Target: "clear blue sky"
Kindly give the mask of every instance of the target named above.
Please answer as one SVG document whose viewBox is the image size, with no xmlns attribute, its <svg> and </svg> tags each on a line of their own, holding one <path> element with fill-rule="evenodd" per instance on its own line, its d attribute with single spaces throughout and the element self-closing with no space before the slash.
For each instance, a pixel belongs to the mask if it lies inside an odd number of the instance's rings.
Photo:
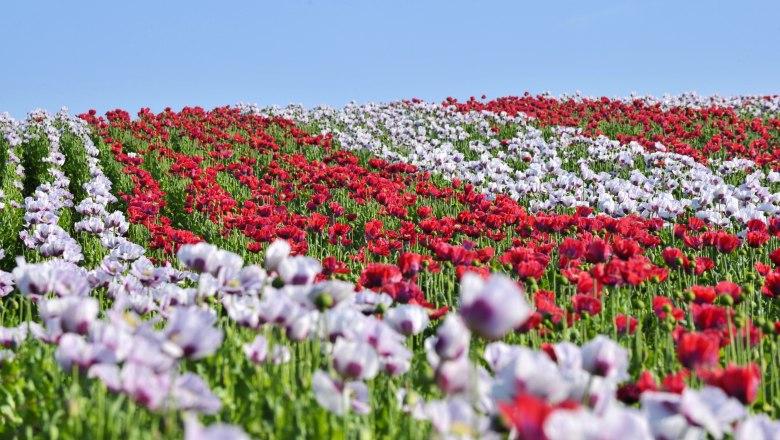
<svg viewBox="0 0 780 440">
<path fill-rule="evenodd" d="M 167 106 L 199 105 L 208 108 L 240 101 L 284 105 L 290 103 L 342 105 L 350 101 L 385 101 L 415 97 L 431 100 L 486 94 L 490 97 L 547 91 L 556 94 L 578 90 L 590 95 L 662 94 L 694 90 L 702 94 L 780 94 L 780 1 L 531 1 L 350 1 L 298 0 L 256 1 L 40 1 L 8 1 L 0 9 L 0 110 L 19 118 L 37 106 L 54 110 L 65 104 L 74 112 L 123 108 L 134 114 L 142 106 L 158 111 Z"/>
</svg>

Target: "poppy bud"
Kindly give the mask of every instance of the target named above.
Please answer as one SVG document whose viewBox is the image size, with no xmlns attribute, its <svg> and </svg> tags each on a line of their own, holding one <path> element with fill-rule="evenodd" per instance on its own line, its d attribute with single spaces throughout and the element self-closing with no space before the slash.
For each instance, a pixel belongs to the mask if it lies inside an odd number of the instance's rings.
<svg viewBox="0 0 780 440">
<path fill-rule="evenodd" d="M 734 302 L 733 298 L 730 296 L 726 294 L 722 295 L 721 295 L 717 298 L 718 304 L 723 305 L 730 306 L 728 307 L 733 306 Z"/>
<path fill-rule="evenodd" d="M 332 297 L 326 293 L 322 293 L 316 297 L 314 303 L 317 308 L 321 311 L 325 310 L 333 306 L 334 302 Z"/>
</svg>

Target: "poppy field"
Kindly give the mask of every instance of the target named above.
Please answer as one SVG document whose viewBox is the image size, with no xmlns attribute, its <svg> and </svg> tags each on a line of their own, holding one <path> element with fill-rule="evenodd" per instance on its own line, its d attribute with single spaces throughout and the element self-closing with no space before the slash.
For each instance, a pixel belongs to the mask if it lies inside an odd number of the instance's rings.
<svg viewBox="0 0 780 440">
<path fill-rule="evenodd" d="M 780 96 L 704 97 L 693 94 L 653 97 L 524 96 L 429 102 L 413 99 L 383 104 L 349 104 L 342 108 L 264 107 L 244 103 L 220 108 L 74 114 L 36 110 L 20 121 L 0 114 L 0 438 L 191 439 L 302 438 L 719 439 L 780 439 L 780 222 Z"/>
</svg>

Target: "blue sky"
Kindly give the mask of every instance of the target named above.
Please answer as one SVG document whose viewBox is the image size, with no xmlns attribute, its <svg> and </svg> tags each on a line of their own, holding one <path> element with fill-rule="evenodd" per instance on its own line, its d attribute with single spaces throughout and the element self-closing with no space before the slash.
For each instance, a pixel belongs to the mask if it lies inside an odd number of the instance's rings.
<svg viewBox="0 0 780 440">
<path fill-rule="evenodd" d="M 342 105 L 350 101 L 385 101 L 415 97 L 436 101 L 451 96 L 463 99 L 485 93 L 488 97 L 548 91 L 557 94 L 578 90 L 589 95 L 663 94 L 695 90 L 701 94 L 780 94 L 780 1 L 532 1 L 367 1 L 279 0 L 272 2 L 248 1 L 143 1 L 119 2 L 17 1 L 3 3 L 0 32 L 3 47 L 0 68 L 0 110 L 19 118 L 37 106 L 55 111 L 65 104 L 74 112 L 123 108 L 134 114 L 141 107 L 161 108 L 197 105 L 209 108 L 241 101 L 284 105 L 290 103 Z"/>
</svg>

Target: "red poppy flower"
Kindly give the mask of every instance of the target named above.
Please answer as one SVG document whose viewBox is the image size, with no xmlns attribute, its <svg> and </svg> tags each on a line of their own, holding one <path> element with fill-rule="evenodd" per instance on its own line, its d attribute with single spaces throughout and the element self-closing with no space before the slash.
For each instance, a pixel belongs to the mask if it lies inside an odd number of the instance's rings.
<svg viewBox="0 0 780 440">
<path fill-rule="evenodd" d="M 682 334 L 678 342 L 677 353 L 679 362 L 687 368 L 695 370 L 702 367 L 712 367 L 718 365 L 719 357 L 720 341 L 709 334 L 692 332 Z"/>
<path fill-rule="evenodd" d="M 653 297 L 653 309 L 655 314 L 659 319 L 664 320 L 671 314 L 676 321 L 681 321 L 684 317 L 684 312 L 680 309 L 674 307 L 672 302 L 669 298 L 658 296 Z"/>
<path fill-rule="evenodd" d="M 630 383 L 620 386 L 617 391 L 617 398 L 624 403 L 631 405 L 640 401 L 641 394 L 647 391 L 657 391 L 658 389 L 655 379 L 649 371 L 643 371 L 635 383 Z"/>
<path fill-rule="evenodd" d="M 691 308 L 694 324 L 698 330 L 718 329 L 722 329 L 726 328 L 729 322 L 729 317 L 733 315 L 733 310 L 728 310 L 722 307 L 716 306 L 709 304 L 693 304 Z"/>
<path fill-rule="evenodd" d="M 614 252 L 617 257 L 623 260 L 627 260 L 634 256 L 641 255 L 643 251 L 639 244 L 635 241 L 630 239 L 626 239 L 616 238 L 614 242 L 613 249 Z"/>
<path fill-rule="evenodd" d="M 603 240 L 599 238 L 595 238 L 586 248 L 585 257 L 586 261 L 593 263 L 606 262 L 610 258 L 612 254 L 612 250 L 610 246 Z"/>
<path fill-rule="evenodd" d="M 705 272 L 714 268 L 715 266 L 711 258 L 703 257 L 696 257 L 694 261 L 695 261 L 695 266 L 694 273 L 698 276 L 702 275 Z"/>
<path fill-rule="evenodd" d="M 403 277 L 397 266 L 377 263 L 369 263 L 361 272 L 359 283 L 363 288 L 378 288 L 401 281 Z"/>
<path fill-rule="evenodd" d="M 344 262 L 337 260 L 334 256 L 330 256 L 325 258 L 321 261 L 323 269 L 322 274 L 329 276 L 337 274 L 346 274 L 350 273 L 350 269 L 346 265 Z"/>
<path fill-rule="evenodd" d="M 748 405 L 755 401 L 761 380 L 761 372 L 759 366 L 753 363 L 743 366 L 729 365 L 726 369 L 705 370 L 701 370 L 697 373 L 702 379 L 707 384 L 721 388 L 726 394 L 739 400 L 744 404 Z"/>
<path fill-rule="evenodd" d="M 681 267 L 687 267 L 689 263 L 688 260 L 680 249 L 676 248 L 666 247 L 662 252 L 662 257 L 669 268 L 673 269 L 677 269 Z"/>
<path fill-rule="evenodd" d="M 638 325 L 638 320 L 632 316 L 628 316 L 624 314 L 618 314 L 615 318 L 615 323 L 617 330 L 618 334 L 634 334 Z"/>
<path fill-rule="evenodd" d="M 769 255 L 770 261 L 776 266 L 780 266 L 780 248 L 779 248 L 770 253 Z"/>
<path fill-rule="evenodd" d="M 746 240 L 749 246 L 753 248 L 759 248 L 769 240 L 770 236 L 767 232 L 763 231 L 749 231 L 746 235 Z"/>
<path fill-rule="evenodd" d="M 713 303 L 716 297 L 716 293 L 714 288 L 705 286 L 693 285 L 689 290 L 694 296 L 693 302 L 697 304 L 708 304 Z"/>
<path fill-rule="evenodd" d="M 472 266 L 458 265 L 456 268 L 456 276 L 459 281 L 465 272 L 469 272 L 474 273 L 480 275 L 484 279 L 488 279 L 490 275 L 490 270 L 488 266 L 476 267 Z"/>
<path fill-rule="evenodd" d="M 733 299 L 735 305 L 741 302 L 741 296 L 742 288 L 737 284 L 730 281 L 720 281 L 715 287 L 715 291 L 718 296 L 727 295 Z"/>
<path fill-rule="evenodd" d="M 765 279 L 764 284 L 761 290 L 762 294 L 769 296 L 773 298 L 777 298 L 780 294 L 780 273 L 776 272 L 772 272 L 767 274 Z"/>
<path fill-rule="evenodd" d="M 403 276 L 408 279 L 414 279 L 422 268 L 423 257 L 419 254 L 413 253 L 402 253 L 399 257 L 398 263 L 398 267 L 399 267 Z"/>
<path fill-rule="evenodd" d="M 586 313 L 593 316 L 601 312 L 602 308 L 602 304 L 600 300 L 592 296 L 588 295 L 581 294 L 577 294 L 572 297 L 572 302 L 574 311 L 578 313 Z"/>
<path fill-rule="evenodd" d="M 585 251 L 585 245 L 582 241 L 567 237 L 561 243 L 558 248 L 559 255 L 569 260 L 575 260 L 580 258 L 584 255 Z"/>
<path fill-rule="evenodd" d="M 739 239 L 735 236 L 725 233 L 717 235 L 716 246 L 719 252 L 727 254 L 732 254 L 739 244 Z"/>
<path fill-rule="evenodd" d="M 377 219 L 368 221 L 365 225 L 365 236 L 367 240 L 373 240 L 383 236 L 382 231 L 384 225 L 382 221 Z"/>
<path fill-rule="evenodd" d="M 533 260 L 529 261 L 520 262 L 516 267 L 516 272 L 521 280 L 526 280 L 530 278 L 535 278 L 533 279 L 540 280 L 544 273 L 546 267 L 541 264 L 538 261 Z"/>
<path fill-rule="evenodd" d="M 418 285 L 412 282 L 406 281 L 400 281 L 383 285 L 382 290 L 390 296 L 396 301 L 400 303 L 413 303 L 421 305 L 425 305 L 427 302 L 422 291 Z"/>
<path fill-rule="evenodd" d="M 516 396 L 512 402 L 498 402 L 499 411 L 508 425 L 510 425 L 519 438 L 524 439 L 545 439 L 544 428 L 544 424 L 548 416 L 554 411 L 560 409 L 565 409 L 574 410 L 580 406 L 576 402 L 566 401 L 554 406 L 539 398 L 532 395 L 521 392 Z"/>
<path fill-rule="evenodd" d="M 683 370 L 676 373 L 667 375 L 662 381 L 661 385 L 661 389 L 666 392 L 677 394 L 681 394 L 685 390 L 686 386 L 685 380 L 689 378 L 689 374 L 687 370 Z"/>
</svg>

